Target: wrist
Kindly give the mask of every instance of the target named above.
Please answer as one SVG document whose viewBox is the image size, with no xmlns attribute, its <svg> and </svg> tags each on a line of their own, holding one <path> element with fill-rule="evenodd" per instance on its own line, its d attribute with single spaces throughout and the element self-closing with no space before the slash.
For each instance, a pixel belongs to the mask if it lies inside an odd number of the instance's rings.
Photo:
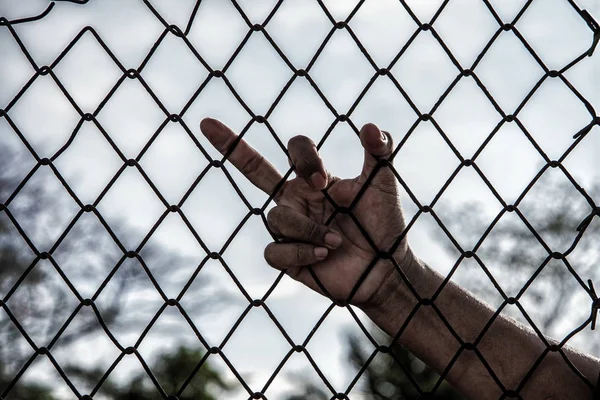
<svg viewBox="0 0 600 400">
<path fill-rule="evenodd" d="M 417 295 L 421 298 L 430 296 L 433 292 L 427 283 L 432 281 L 427 278 L 430 271 L 429 267 L 415 256 L 409 246 L 401 255 L 393 257 L 397 265 L 388 260 L 390 269 L 369 302 L 361 308 L 369 318 L 390 336 L 395 336 L 418 303 Z"/>
</svg>

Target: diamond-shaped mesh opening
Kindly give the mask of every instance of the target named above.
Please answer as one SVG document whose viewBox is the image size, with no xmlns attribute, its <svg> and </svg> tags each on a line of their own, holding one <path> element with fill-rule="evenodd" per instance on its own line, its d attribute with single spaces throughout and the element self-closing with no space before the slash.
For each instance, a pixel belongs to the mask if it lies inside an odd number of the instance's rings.
<svg viewBox="0 0 600 400">
<path fill-rule="evenodd" d="M 581 19 L 575 9 L 567 2 L 556 0 L 550 0 L 543 2 L 534 2 L 527 10 L 519 21 L 517 27 L 529 44 L 545 62 L 548 68 L 557 70 L 562 68 L 589 48 L 589 31 L 585 21 Z M 569 28 L 564 28 L 567 23 Z M 539 21 L 545 21 L 541 25 Z"/>
<path fill-rule="evenodd" d="M 84 392 L 91 393 L 94 388 L 99 381 L 102 373 L 108 370 L 121 353 L 119 349 L 104 330 L 101 324 L 102 320 L 98 318 L 93 307 L 81 307 L 56 342 L 52 354 L 58 364 L 62 368 L 68 379 L 73 381 L 76 387 Z M 98 353 L 99 348 L 104 350 Z M 82 336 L 82 332 L 87 333 Z"/>
<path fill-rule="evenodd" d="M 204 10 L 196 14 L 195 21 L 190 30 L 187 36 L 192 44 L 213 68 L 217 69 L 221 69 L 226 65 L 240 45 L 242 38 L 248 33 L 249 28 L 232 3 L 215 0 L 205 0 L 203 3 Z"/>
<path fill-rule="evenodd" d="M 525 189 L 534 179 L 544 164 L 543 157 L 516 123 L 504 123 L 496 132 L 477 157 L 477 164 L 492 185 L 495 191 L 509 204 L 515 203 Z M 502 164 L 502 168 L 495 168 L 498 163 L 508 159 L 510 161 Z"/>
<path fill-rule="evenodd" d="M 302 77 L 297 77 L 285 93 L 269 117 L 269 122 L 285 146 L 292 137 L 300 134 L 309 136 L 316 142 L 318 142 L 331 125 L 335 117 L 327 107 L 325 102 L 313 88 L 308 80 Z M 285 164 L 277 163 L 278 160 L 275 154 L 269 156 L 280 170 L 285 168 Z M 285 154 L 281 151 L 281 155 L 287 158 Z M 290 118 L 293 123 L 290 125 Z"/>
<path fill-rule="evenodd" d="M 247 311 L 248 307 L 248 298 L 236 287 L 236 282 L 219 261 L 208 258 L 200 264 L 200 268 L 190 280 L 191 283 L 180 302 L 196 330 L 200 333 L 208 345 L 212 347 L 221 345 L 228 337 L 232 328 Z M 203 293 L 199 297 L 198 293 Z"/>
<path fill-rule="evenodd" d="M 501 116 L 478 86 L 476 80 L 470 77 L 460 79 L 441 105 L 436 111 L 435 118 L 441 128 L 464 158 L 472 158 L 477 152 L 496 127 L 501 118 Z"/>
<path fill-rule="evenodd" d="M 122 165 L 122 161 L 102 132 L 91 122 L 85 122 L 73 135 L 66 150 L 59 155 L 54 163 L 63 178 L 67 181 L 79 200 L 86 204 L 91 204 L 96 200 Z"/>
<path fill-rule="evenodd" d="M 456 77 L 457 71 L 452 67 L 452 62 L 432 32 L 428 31 L 421 31 L 406 49 L 396 63 L 391 71 L 399 83 L 407 93 L 418 109 L 424 113 L 429 112 L 440 97 Z M 426 82 L 425 86 L 418 83 Z"/>
<path fill-rule="evenodd" d="M 79 217 L 73 226 L 53 252 L 54 259 L 77 292 L 84 298 L 91 298 L 95 293 L 113 268 L 122 257 L 122 251 L 106 229 L 97 215 L 91 212 L 86 212 Z"/>
<path fill-rule="evenodd" d="M 585 396 L 596 386 L 597 362 L 572 351 L 569 346 L 600 355 L 600 344 L 591 337 L 600 304 L 592 282 L 597 281 L 599 212 L 597 56 L 600 27 L 593 15 L 573 0 L 523 1 L 361 1 L 189 0 L 176 5 L 168 1 L 51 3 L 37 15 L 28 4 L 0 7 L 0 124 L 0 399 L 266 399 L 527 398 Z M 222 119 L 288 178 L 293 156 L 287 149 L 290 139 L 301 134 L 313 140 L 331 174 L 357 179 L 330 182 L 318 200 L 287 201 L 300 179 L 280 184 L 288 194 L 262 193 L 235 168 L 237 148 L 218 151 L 198 129 L 199 120 L 209 115 Z M 294 276 L 315 291 L 299 285 L 282 271 L 268 268 L 263 256 L 268 242 L 291 245 L 288 237 L 274 228 L 272 209 L 278 201 L 336 229 L 354 239 Z M 393 163 L 378 162 L 373 171 L 361 170 L 366 134 L 361 125 L 376 121 L 391 132 Z M 403 288 L 403 305 L 381 316 L 370 308 L 369 286 Z M 394 256 L 405 251 L 407 234 L 422 269 Z M 539 383 L 549 367 L 557 384 Z M 516 319 L 528 329 L 518 331 L 506 316 Z M 398 196 L 404 200 L 404 221 L 398 213 Z M 393 289 L 382 304 L 398 301 Z M 391 194 L 395 207 L 384 207 Z"/>
<path fill-rule="evenodd" d="M 179 123 L 169 123 L 156 136 L 141 158 L 140 164 L 152 182 L 160 192 L 169 194 L 165 199 L 170 204 L 177 204 L 208 164 L 201 151 L 196 144 L 193 136 L 188 134 L 184 128 Z"/>
<path fill-rule="evenodd" d="M 417 198 L 423 204 L 430 204 L 445 182 L 449 179 L 453 172 L 460 164 L 456 156 L 446 143 L 432 122 L 421 122 L 399 150 L 396 169 L 401 176 L 406 176 L 406 182 Z M 425 142 L 428 146 L 425 152 Z M 419 180 L 423 183 L 418 185 Z"/>
<path fill-rule="evenodd" d="M 48 251 L 68 227 L 78 212 L 79 205 L 64 188 L 60 178 L 50 166 L 43 166 L 34 171 L 23 187 L 19 187 L 19 191 L 12 192 L 14 196 L 10 198 L 15 220 L 22 231 L 40 251 Z M 38 229 L 41 225 L 44 229 Z"/>
<path fill-rule="evenodd" d="M 166 117 L 165 113 L 155 101 L 145 85 L 139 79 L 126 79 L 121 81 L 110 102 L 106 103 L 100 110 L 96 119 L 125 158 L 135 158 L 142 150 L 150 139 L 164 122 Z"/>
<path fill-rule="evenodd" d="M 273 17 L 269 22 L 268 29 L 269 34 L 277 44 L 280 49 L 284 52 L 293 65 L 299 68 L 305 68 L 313 58 L 317 50 L 332 28 L 328 21 L 327 15 L 322 10 L 317 2 L 306 2 L 300 9 L 291 2 L 283 2 Z"/>
<path fill-rule="evenodd" d="M 439 198 L 435 208 L 437 215 L 463 249 L 473 249 L 502 210 L 503 206 L 474 168 L 463 168 L 458 173 L 447 188 Z M 476 212 L 477 217 L 466 217 L 471 212 Z M 467 211 L 467 207 L 472 208 Z"/>
<path fill-rule="evenodd" d="M 411 105 L 397 88 L 392 80 L 385 77 L 381 77 L 374 82 L 364 96 L 361 101 L 353 110 L 353 120 L 359 126 L 372 120 L 378 120 L 385 117 L 390 125 L 385 127 L 393 137 L 396 143 L 400 142 L 417 119 L 417 115 Z"/>
<path fill-rule="evenodd" d="M 109 189 L 104 191 L 100 200 L 96 200 L 94 204 L 99 203 L 97 208 L 109 229 L 115 229 L 119 235 L 117 239 L 129 250 L 135 249 L 149 230 L 159 219 L 166 209 L 165 200 L 158 197 L 152 186 L 135 166 L 123 166 L 111 180 L 111 185 Z M 129 225 L 134 229 L 127 230 L 125 225 L 119 222 L 127 216 Z"/>
<path fill-rule="evenodd" d="M 45 387 L 50 386 L 54 388 L 57 392 L 72 393 L 71 389 L 63 379 L 57 369 L 48 356 L 38 356 L 31 362 L 23 372 L 19 379 L 12 382 L 14 384 L 4 398 L 8 400 L 18 400 L 24 398 L 38 398 L 47 394 Z M 28 383 L 32 381 L 37 382 L 34 384 Z"/>
<path fill-rule="evenodd" d="M 370 6 L 359 8 L 352 20 L 351 25 L 352 30 L 359 39 L 361 44 L 365 47 L 377 65 L 388 65 L 414 33 L 416 26 L 400 2 L 392 0 L 384 0 Z M 384 14 L 386 19 L 377 24 L 373 24 L 373 15 Z"/>
<path fill-rule="evenodd" d="M 69 94 L 83 112 L 93 112 L 121 75 L 121 71 L 108 54 L 104 51 L 99 43 L 90 31 L 86 31 L 81 37 L 59 62 L 53 70 Z"/>
<path fill-rule="evenodd" d="M 267 310 L 268 305 L 257 308 L 252 307 L 240 322 L 234 333 L 223 347 L 223 352 L 234 367 L 254 392 L 259 391 L 267 382 L 274 371 L 291 349 L 291 345 L 282 334 L 277 326 L 271 319 Z M 258 323 L 261 327 L 260 339 L 252 333 Z M 249 352 L 252 357 L 246 357 Z"/>
<path fill-rule="evenodd" d="M 543 76 L 544 71 L 537 61 L 530 54 L 515 32 L 500 30 L 498 35 L 493 37 L 494 41 L 485 54 L 475 71 L 477 76 L 498 105 L 506 114 L 513 114 L 521 102 L 534 88 L 536 84 Z"/>
<path fill-rule="evenodd" d="M 47 345 L 58 332 L 78 303 L 77 299 L 65 284 L 56 272 L 50 260 L 40 260 L 35 266 L 6 301 L 6 305 L 32 341 L 41 346 Z M 54 310 L 53 319 L 48 319 L 45 324 L 39 324 L 41 318 Z"/>
<path fill-rule="evenodd" d="M 249 212 L 248 207 L 229 183 L 223 170 L 211 167 L 201 178 L 199 182 L 186 200 L 182 210 L 193 229 L 210 251 L 215 252 L 220 250 L 225 244 L 240 222 L 245 219 Z M 223 201 L 224 197 L 227 201 Z"/>
<path fill-rule="evenodd" d="M 553 160 L 559 159 L 572 144 L 572 137 L 586 127 L 592 119 L 589 111 L 572 90 L 559 79 L 546 80 L 533 96 L 531 101 L 525 105 L 519 115 L 520 121 L 546 154 Z M 535 115 L 544 116 L 540 118 Z"/>
<path fill-rule="evenodd" d="M 145 238 L 145 243 L 140 252 L 150 272 L 168 298 L 177 298 L 183 292 L 196 301 L 204 295 L 201 288 L 185 291 L 189 282 L 194 276 L 198 268 L 203 268 L 207 254 L 201 244 L 190 230 L 180 214 L 169 213 L 162 220 L 160 224 L 150 237 Z M 197 278 L 198 282 L 203 282 L 205 278 Z"/>
<path fill-rule="evenodd" d="M 105 325 L 117 342 L 124 347 L 133 346 L 143 339 L 146 329 L 151 326 L 154 316 L 164 303 L 163 298 L 157 288 L 139 260 L 127 258 L 119 262 L 115 270 L 111 271 L 108 282 L 97 291 L 92 298 L 99 313 L 102 317 Z"/>
<path fill-rule="evenodd" d="M 262 256 L 263 249 L 272 239 L 264 226 L 262 219 L 257 216 L 251 216 L 244 224 L 229 243 L 223 255 L 223 259 L 233 274 L 240 283 L 251 298 L 262 298 L 279 275 L 279 271 L 269 268 L 263 268 L 266 264 Z M 257 247 L 256 243 L 261 243 Z"/>
<path fill-rule="evenodd" d="M 189 45 L 176 35 L 170 32 L 159 38 L 159 44 L 155 51 L 156 57 L 152 57 L 144 66 L 143 76 L 149 86 L 167 110 L 174 112 L 181 110 L 208 74 L 202 59 L 191 52 Z"/>
<path fill-rule="evenodd" d="M 310 75 L 330 104 L 341 114 L 346 112 L 353 104 L 358 96 L 363 90 L 375 72 L 372 65 L 362 54 L 354 39 L 347 29 L 337 29 L 329 36 L 326 44 L 311 68 Z M 343 74 L 337 73 L 347 65 L 353 65 L 352 69 Z"/>
<path fill-rule="evenodd" d="M 69 101 L 63 94 L 50 75 L 42 76 L 38 75 L 25 92 L 18 99 L 7 113 L 20 132 L 40 157 L 51 157 L 65 145 L 77 124 L 79 120 L 77 112 Z M 37 122 L 34 123 L 34 119 L 29 116 L 35 112 Z"/>
<path fill-rule="evenodd" d="M 497 30 L 497 23 L 484 2 L 475 0 L 468 0 L 459 2 L 450 2 L 445 8 L 443 13 L 435 24 L 436 31 L 443 39 L 445 44 L 451 50 L 452 54 L 460 63 L 465 68 L 471 66 Z M 455 25 L 460 23 L 461 29 L 454 29 Z"/>
<path fill-rule="evenodd" d="M 0 50 L 7 61 L 3 62 L 0 70 L 2 78 L 1 82 L 3 89 L 0 99 L 0 103 L 5 107 L 8 102 L 16 95 L 32 76 L 34 72 L 25 55 L 20 50 L 18 44 L 8 30 L 3 30 L 0 34 L 0 40 L 1 46 Z"/>
</svg>

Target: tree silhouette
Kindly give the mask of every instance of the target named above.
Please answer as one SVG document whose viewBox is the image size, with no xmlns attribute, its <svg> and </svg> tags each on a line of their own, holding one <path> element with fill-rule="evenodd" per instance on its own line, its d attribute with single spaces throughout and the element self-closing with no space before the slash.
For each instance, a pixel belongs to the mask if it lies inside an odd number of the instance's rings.
<svg viewBox="0 0 600 400">
<path fill-rule="evenodd" d="M 154 376 L 165 392 L 170 395 L 177 393 L 195 370 L 206 353 L 199 349 L 181 346 L 173 352 L 160 355 L 151 369 Z M 219 400 L 223 394 L 233 390 L 232 385 L 225 381 L 219 372 L 214 369 L 205 361 L 195 374 L 178 398 L 180 400 Z M 147 373 L 140 373 L 132 378 L 125 384 L 117 384 L 109 379 L 103 383 L 100 391 L 103 396 L 111 400 L 139 400 L 162 399 L 160 393 Z M 96 385 L 104 373 L 104 370 L 87 370 L 77 366 L 72 366 L 67 369 L 73 376 L 92 385 Z"/>
<path fill-rule="evenodd" d="M 600 183 L 591 184 L 584 197 L 567 179 L 560 180 L 549 174 L 544 174 L 518 207 L 518 211 L 526 219 L 527 225 L 516 212 L 505 213 L 478 248 L 476 254 L 508 296 L 516 296 L 527 283 L 532 280 L 520 297 L 520 301 L 538 328 L 546 335 L 560 340 L 586 320 L 590 314 L 589 297 L 572 273 L 576 272 L 585 284 L 588 279 L 597 280 L 600 276 L 600 271 L 597 267 L 600 259 L 597 239 L 600 233 L 600 222 L 592 218 L 581 232 L 582 222 L 594 211 L 586 197 L 597 202 L 600 197 Z M 490 223 L 490 216 L 486 218 L 485 205 L 476 201 L 458 207 L 441 210 L 442 219 L 450 232 L 458 233 L 465 243 L 476 244 Z M 460 264 L 453 279 L 478 297 L 495 306 L 502 300 L 478 262 L 472 261 Z M 577 333 L 577 344 L 582 350 L 596 354 L 600 354 L 600 344 L 590 337 L 590 329 Z M 567 253 L 566 258 L 568 264 L 559 259 L 554 259 L 534 235 L 532 228 L 553 252 Z M 529 325 L 523 314 L 513 306 L 503 311 L 522 323 Z M 449 253 L 456 254 L 454 246 L 446 240 L 439 241 L 445 243 Z M 444 234 L 435 229 L 441 239 Z"/>
<path fill-rule="evenodd" d="M 460 400 L 464 399 L 445 381 L 439 379 L 439 375 L 400 345 L 392 346 L 389 354 L 380 353 L 369 362 L 371 354 L 364 349 L 370 345 L 366 338 L 362 339 L 353 334 L 346 334 L 345 338 L 348 348 L 347 355 L 348 361 L 355 373 L 359 371 L 368 363 L 367 367 L 361 375 L 358 385 L 350 394 L 351 399 L 353 393 L 360 393 L 361 398 L 372 400 L 417 400 L 422 393 L 431 393 L 428 398 L 442 400 Z M 298 389 L 285 400 L 330 400 L 333 395 L 324 391 L 324 385 L 307 379 L 300 380 L 295 379 L 298 383 Z M 386 344 L 391 343 L 391 338 L 376 327 L 372 327 L 371 334 L 377 343 Z"/>
<path fill-rule="evenodd" d="M 403 347 L 397 345 L 391 347 L 391 354 L 382 354 L 371 362 L 365 371 L 363 379 L 365 384 L 362 390 L 368 399 L 385 400 L 418 399 L 423 392 L 432 393 L 430 398 L 442 400 L 458 400 L 463 399 L 451 386 L 444 381 L 440 381 L 440 376 Z M 365 352 L 359 338 L 354 335 L 348 335 L 349 350 L 348 355 L 352 365 L 357 371 L 366 364 L 370 355 Z M 391 338 L 375 328 L 373 332 L 378 343 L 391 343 Z"/>
<path fill-rule="evenodd" d="M 56 400 L 53 395 L 54 387 L 46 386 L 21 375 L 31 359 L 45 357 L 35 354 L 34 347 L 51 347 L 53 352 L 68 348 L 82 340 L 90 340 L 99 335 L 106 335 L 94 312 L 83 313 L 77 295 L 86 298 L 79 291 L 83 285 L 101 281 L 110 276 L 110 284 L 102 289 L 103 303 L 97 305 L 103 321 L 112 333 L 127 332 L 135 326 L 145 326 L 157 310 L 147 307 L 145 297 L 135 295 L 141 282 L 148 279 L 146 272 L 135 260 L 125 258 L 94 213 L 83 213 L 49 259 L 43 260 L 36 256 L 25 236 L 44 250 L 53 245 L 58 235 L 75 216 L 69 214 L 69 197 L 56 196 L 64 189 L 56 179 L 54 186 L 48 176 L 40 173 L 40 167 L 21 185 L 27 175 L 27 155 L 0 141 L 0 204 L 7 204 L 7 210 L 0 211 L 0 299 L 5 306 L 0 305 L 0 396 L 6 392 L 5 400 Z M 161 354 L 153 367 L 165 390 L 173 393 L 203 357 L 202 351 L 181 347 L 176 352 Z M 154 262 L 152 272 L 158 281 L 168 284 L 178 284 L 172 267 L 191 261 L 155 243 L 147 242 L 143 249 L 143 257 Z M 206 361 L 180 399 L 215 399 L 213 394 L 229 389 L 228 385 Z M 137 376 L 125 385 L 119 387 L 108 379 L 102 387 L 113 399 L 156 398 L 159 393 L 143 376 Z M 209 300 L 202 289 L 186 293 L 186 302 L 198 310 L 213 308 L 226 299 L 212 293 Z M 94 387 L 104 373 L 94 369 L 87 371 L 72 365 L 60 365 L 70 379 L 91 382 Z M 111 226 L 119 238 L 126 238 L 133 230 L 124 223 Z M 137 312 L 123 314 L 124 305 Z M 118 259 L 123 259 L 117 268 L 125 273 L 114 273 Z M 206 277 L 198 277 L 204 288 L 208 282 Z M 62 327 L 72 316 L 68 328 L 63 331 Z M 61 260 L 54 260 L 57 253 L 63 254 Z M 85 216 L 94 223 L 82 223 Z M 91 286 L 92 293 L 98 288 Z"/>
</svg>

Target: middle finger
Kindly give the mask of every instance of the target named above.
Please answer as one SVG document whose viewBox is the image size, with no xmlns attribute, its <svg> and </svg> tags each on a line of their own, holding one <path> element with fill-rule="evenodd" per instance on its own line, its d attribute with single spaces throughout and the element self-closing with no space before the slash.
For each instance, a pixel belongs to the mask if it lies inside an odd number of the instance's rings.
<svg viewBox="0 0 600 400">
<path fill-rule="evenodd" d="M 288 143 L 288 150 L 291 163 L 295 166 L 297 174 L 302 178 L 306 180 L 311 187 L 315 190 L 323 190 L 327 185 L 327 174 L 322 161 L 318 153 L 315 143 L 308 137 L 299 135 L 290 139 Z"/>
</svg>

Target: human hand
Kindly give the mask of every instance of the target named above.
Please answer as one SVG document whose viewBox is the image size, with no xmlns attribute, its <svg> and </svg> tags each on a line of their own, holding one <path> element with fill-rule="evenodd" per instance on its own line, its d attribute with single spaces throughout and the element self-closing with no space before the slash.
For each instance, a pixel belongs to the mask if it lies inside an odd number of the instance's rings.
<svg viewBox="0 0 600 400">
<path fill-rule="evenodd" d="M 272 164 L 243 140 L 239 141 L 227 159 L 255 185 L 269 195 L 274 194 L 276 205 L 267 215 L 268 227 L 282 241 L 269 244 L 265 250 L 265 258 L 272 267 L 285 271 L 291 277 L 318 292 L 327 295 L 340 304 L 351 303 L 361 307 L 378 307 L 385 299 L 387 282 L 392 275 L 397 279 L 392 262 L 388 259 L 377 258 L 378 251 L 389 252 L 403 233 L 406 226 L 400 202 L 398 182 L 388 166 L 379 167 L 377 158 L 388 159 L 394 149 L 391 135 L 368 123 L 360 130 L 360 140 L 365 151 L 362 173 L 354 179 L 340 179 L 327 172 L 312 140 L 304 136 L 297 136 L 288 141 L 289 162 L 294 165 L 297 178 L 286 181 L 277 189 L 283 177 Z M 200 124 L 203 133 L 217 150 L 226 155 L 238 137 L 232 130 L 217 120 L 206 118 Z M 390 254 L 403 269 L 410 269 L 415 259 L 404 236 L 398 246 Z M 323 190 L 341 208 L 349 208 L 373 172 L 374 176 L 349 213 L 337 213 L 329 225 L 325 225 L 336 208 L 325 196 Z M 375 263 L 352 297 L 353 289 L 361 277 L 373 263 Z M 362 226 L 370 239 L 365 238 L 355 220 Z M 312 277 L 311 267 L 322 286 Z"/>
</svg>

